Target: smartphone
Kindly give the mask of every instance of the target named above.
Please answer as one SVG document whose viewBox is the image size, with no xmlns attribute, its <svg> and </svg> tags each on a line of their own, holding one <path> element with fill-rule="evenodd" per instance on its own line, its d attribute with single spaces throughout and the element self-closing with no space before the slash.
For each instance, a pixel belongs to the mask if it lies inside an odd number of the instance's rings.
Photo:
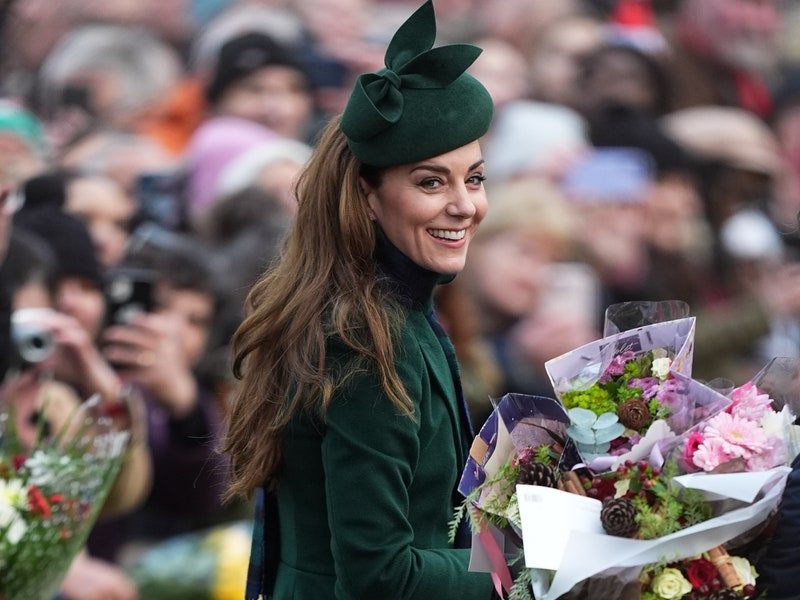
<svg viewBox="0 0 800 600">
<path fill-rule="evenodd" d="M 179 231 L 184 229 L 187 220 L 185 207 L 182 199 L 185 180 L 184 173 L 176 171 L 157 173 L 147 173 L 139 176 L 136 182 L 135 192 L 139 208 L 139 217 L 141 221 L 152 222 L 172 231 Z"/>
<path fill-rule="evenodd" d="M 635 148 L 602 148 L 593 151 L 583 157 L 567 171 L 562 181 L 562 189 L 573 200 L 590 203 L 635 203 L 644 201 L 648 190 L 654 179 L 654 168 L 652 159 L 647 153 Z"/>
<path fill-rule="evenodd" d="M 138 314 L 152 312 L 154 308 L 154 298 L 153 294 L 156 278 L 154 271 L 143 269 L 117 268 L 110 271 L 107 276 L 104 290 L 107 304 L 106 315 L 106 325 L 127 325 Z"/>
<path fill-rule="evenodd" d="M 540 293 L 538 308 L 543 313 L 567 315 L 589 327 L 597 327 L 601 314 L 600 303 L 601 287 L 599 278 L 594 269 L 585 263 L 575 262 L 562 262 L 549 265 L 545 281 L 545 285 Z"/>
</svg>

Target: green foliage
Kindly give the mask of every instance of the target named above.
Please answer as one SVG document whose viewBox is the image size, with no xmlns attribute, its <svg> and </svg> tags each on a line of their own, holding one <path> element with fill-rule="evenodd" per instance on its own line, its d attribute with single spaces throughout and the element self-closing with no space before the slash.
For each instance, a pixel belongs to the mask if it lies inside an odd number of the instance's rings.
<svg viewBox="0 0 800 600">
<path fill-rule="evenodd" d="M 660 403 L 657 399 L 653 398 L 648 402 L 648 408 L 654 420 L 665 419 L 670 416 L 672 412 L 669 406 Z"/>
<path fill-rule="evenodd" d="M 590 410 L 596 414 L 601 414 L 609 412 L 617 413 L 617 405 L 611 393 L 599 384 L 595 383 L 587 389 L 582 391 L 575 391 L 567 392 L 563 397 L 564 406 L 568 409 L 577 408 L 582 408 Z"/>
<path fill-rule="evenodd" d="M 542 444 L 536 448 L 535 453 L 535 461 L 549 466 L 556 460 L 558 459 L 558 455 L 549 445 Z"/>
<path fill-rule="evenodd" d="M 653 356 L 653 352 L 647 352 L 630 361 L 625 364 L 624 371 L 620 378 L 622 382 L 627 383 L 630 379 L 637 378 L 642 378 L 651 376 L 652 370 Z"/>
<path fill-rule="evenodd" d="M 670 534 L 711 518 L 711 508 L 699 491 L 684 489 L 674 483 L 673 479 L 678 473 L 677 463 L 670 461 L 665 465 L 663 473 L 652 484 L 647 493 L 638 486 L 637 478 L 632 478 L 630 491 L 636 493 L 632 500 L 637 511 L 636 521 L 639 526 L 639 535 L 641 539 L 653 539 Z"/>
<path fill-rule="evenodd" d="M 524 567 L 515 579 L 509 594 L 508 600 L 535 600 L 532 594 L 532 570 Z"/>
<path fill-rule="evenodd" d="M 616 398 L 619 404 L 621 404 L 628 400 L 637 399 L 642 399 L 643 393 L 642 389 L 637 387 L 628 387 L 625 385 L 623 386 L 619 386 L 617 390 Z"/>
</svg>

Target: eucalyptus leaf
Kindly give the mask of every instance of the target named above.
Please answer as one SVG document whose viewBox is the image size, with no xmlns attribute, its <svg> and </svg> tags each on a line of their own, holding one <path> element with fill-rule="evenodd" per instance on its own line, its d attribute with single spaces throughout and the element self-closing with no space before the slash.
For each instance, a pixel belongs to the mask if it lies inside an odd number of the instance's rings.
<svg viewBox="0 0 800 600">
<path fill-rule="evenodd" d="M 571 426 L 566 429 L 566 433 L 578 444 L 585 444 L 594 445 L 596 442 L 594 430 L 580 428 L 574 425 Z"/>
<path fill-rule="evenodd" d="M 596 443 L 606 443 L 623 435 L 625 429 L 623 425 L 619 423 L 613 425 L 600 431 L 596 431 Z"/>
<path fill-rule="evenodd" d="M 600 415 L 592 427 L 595 430 L 601 430 L 611 426 L 618 422 L 619 418 L 616 414 L 611 412 L 607 412 Z"/>
<path fill-rule="evenodd" d="M 577 407 L 572 409 L 568 413 L 569 417 L 573 424 L 574 424 L 585 429 L 590 429 L 597 420 L 597 416 L 593 411 L 583 408 Z"/>
</svg>

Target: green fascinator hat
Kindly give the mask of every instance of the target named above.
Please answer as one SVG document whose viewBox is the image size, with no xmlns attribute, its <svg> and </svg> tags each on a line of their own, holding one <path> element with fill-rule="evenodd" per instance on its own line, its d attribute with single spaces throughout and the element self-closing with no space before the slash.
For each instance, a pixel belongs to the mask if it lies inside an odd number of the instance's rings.
<svg viewBox="0 0 800 600">
<path fill-rule="evenodd" d="M 362 74 L 358 78 L 341 119 L 341 126 L 351 150 L 362 163 L 376 167 L 385 167 L 414 162 L 442 154 L 467 144 L 481 137 L 489 128 L 493 111 L 493 104 L 490 95 L 480 82 L 465 72 L 481 53 L 481 49 L 473 45 L 457 44 L 433 48 L 436 35 L 436 25 L 432 0 L 427 0 L 400 28 L 391 40 L 385 56 L 385 68 L 375 73 Z"/>
</svg>

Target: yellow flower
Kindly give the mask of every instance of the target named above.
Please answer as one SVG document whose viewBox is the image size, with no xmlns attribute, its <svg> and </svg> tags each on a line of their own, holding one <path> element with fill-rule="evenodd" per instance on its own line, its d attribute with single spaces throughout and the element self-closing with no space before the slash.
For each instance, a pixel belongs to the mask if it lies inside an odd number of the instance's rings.
<svg viewBox="0 0 800 600">
<path fill-rule="evenodd" d="M 692 591 L 692 586 L 683 576 L 678 569 L 670 568 L 665 568 L 653 581 L 651 587 L 652 591 L 660 598 L 664 600 L 673 600 L 681 598 L 685 595 Z"/>
</svg>

